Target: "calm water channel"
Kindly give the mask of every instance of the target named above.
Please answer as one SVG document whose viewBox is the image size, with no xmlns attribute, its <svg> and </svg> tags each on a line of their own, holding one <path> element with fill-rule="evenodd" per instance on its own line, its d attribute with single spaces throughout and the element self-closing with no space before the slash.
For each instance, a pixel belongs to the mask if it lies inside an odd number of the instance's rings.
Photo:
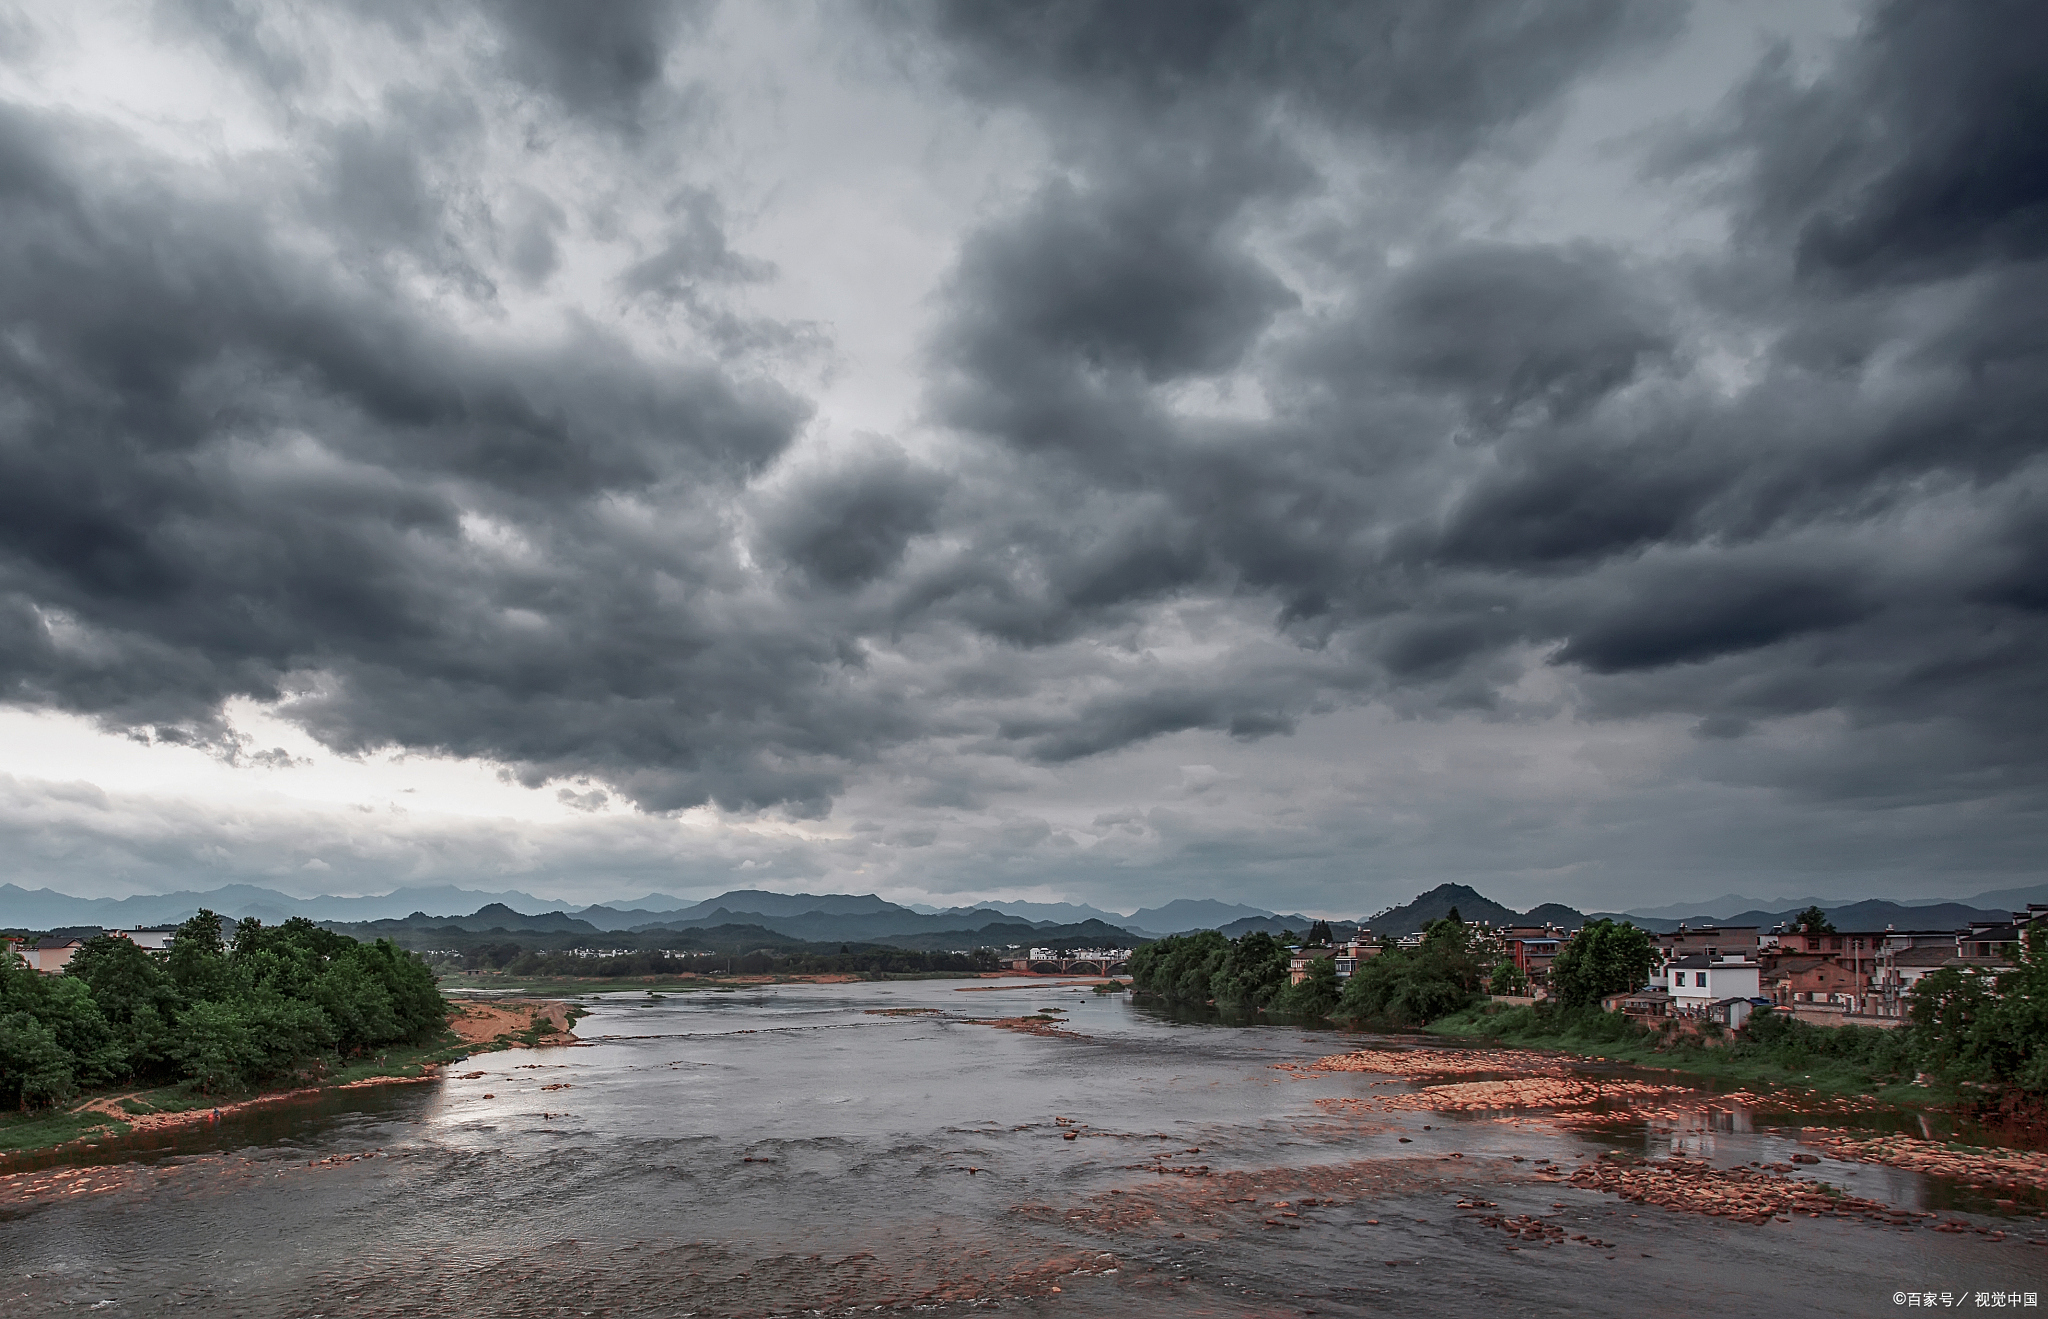
<svg viewBox="0 0 2048 1319">
<path fill-rule="evenodd" d="M 1186 1022 L 1076 989 L 936 981 L 592 998 L 575 1047 L 481 1055 L 437 1084 L 391 1087 L 259 1113 L 98 1156 L 84 1174 L 15 1173 L 0 1201 L 1 1314 L 470 1315 L 725 1315 L 837 1313 L 886 1307 L 1040 1315 L 1639 1315 L 1704 1307 L 1719 1315 L 1862 1315 L 1900 1313 L 1896 1292 L 2048 1291 L 2048 1253 L 2038 1219 L 2002 1220 L 2006 1241 L 1820 1219 L 1753 1225 L 1641 1206 L 1537 1177 L 1539 1158 L 1571 1163 L 1607 1148 L 1767 1163 L 1797 1150 L 1798 1131 L 1760 1120 L 1617 1122 L 1573 1131 L 1545 1122 L 1409 1112 L 1348 1114 L 1316 1099 L 1394 1095 L 1407 1087 L 1367 1074 L 1298 1075 L 1278 1068 L 1357 1046 L 1357 1035 Z M 1951 1209 L 1986 1224 L 1991 1203 L 1914 1175 L 1834 1162 L 1814 1171 L 1868 1198 Z M 1604 1243 L 1515 1249 L 1460 1202 L 1483 1199 L 1499 1214 L 1540 1216 Z M 1071 1039 L 955 1020 L 1018 1015 L 1064 1008 Z"/>
</svg>

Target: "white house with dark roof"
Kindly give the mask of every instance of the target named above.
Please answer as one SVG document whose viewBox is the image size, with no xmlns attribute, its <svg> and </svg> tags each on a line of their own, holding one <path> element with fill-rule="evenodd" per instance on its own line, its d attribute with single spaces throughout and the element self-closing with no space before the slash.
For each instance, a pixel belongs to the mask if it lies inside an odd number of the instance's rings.
<svg viewBox="0 0 2048 1319">
<path fill-rule="evenodd" d="M 1753 998 L 1761 995 L 1761 968 L 1756 962 L 1741 958 L 1722 958 L 1701 953 L 1675 959 L 1665 965 L 1672 1012 L 1677 1015 L 1706 1016 L 1710 1007 L 1731 998 Z"/>
</svg>

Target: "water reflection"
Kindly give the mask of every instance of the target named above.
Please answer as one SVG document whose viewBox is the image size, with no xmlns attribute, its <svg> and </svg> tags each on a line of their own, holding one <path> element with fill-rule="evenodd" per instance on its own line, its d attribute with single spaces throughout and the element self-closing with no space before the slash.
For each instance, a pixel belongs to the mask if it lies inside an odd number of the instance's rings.
<svg viewBox="0 0 2048 1319">
<path fill-rule="evenodd" d="M 1741 1104 L 1654 1118 L 1597 1111 L 1573 1126 L 1526 1114 L 1378 1113 L 1368 1101 L 1410 1088 L 1378 1076 L 1281 1070 L 1364 1041 L 1327 1027 L 1238 1027 L 1222 1017 L 1032 982 L 904 982 L 595 998 L 574 1047 L 480 1055 L 438 1085 L 358 1092 L 250 1114 L 11 1178 L 0 1240 L 28 1311 L 113 1301 L 127 1314 L 192 1308 L 264 1315 L 431 1313 L 755 1314 L 894 1304 L 1072 1314 L 1360 1312 L 1640 1314 L 1643 1293 L 1690 1286 L 1703 1257 L 1736 1272 L 1740 1298 L 1796 1295 L 1815 1314 L 1866 1314 L 1924 1264 L 2009 1286 L 2037 1267 L 2021 1246 L 1810 1221 L 1761 1229 L 1643 1208 L 1544 1179 L 1535 1171 L 1617 1149 L 1745 1164 L 1779 1161 L 1799 1147 L 1799 1122 Z M 1914 1174 L 1833 1164 L 1859 1195 L 1930 1207 L 1987 1208 Z M 1514 1249 L 1460 1201 L 1558 1222 L 1590 1241 Z M 1054 1035 L 980 1023 L 1027 1016 L 1060 1022 Z M 1365 1105 L 1342 1114 L 1314 1102 L 1335 1096 Z"/>
</svg>

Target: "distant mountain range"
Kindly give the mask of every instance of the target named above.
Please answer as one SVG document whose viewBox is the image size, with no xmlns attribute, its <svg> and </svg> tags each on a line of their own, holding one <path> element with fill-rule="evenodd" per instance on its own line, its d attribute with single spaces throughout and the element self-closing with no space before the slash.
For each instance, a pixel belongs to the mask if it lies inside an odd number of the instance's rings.
<svg viewBox="0 0 2048 1319">
<path fill-rule="evenodd" d="M 515 910 L 538 911 L 559 905 L 522 892 L 484 892 L 449 886 L 405 888 L 383 896 L 299 898 L 259 886 L 236 884 L 202 892 L 192 891 L 114 899 L 79 898 L 46 889 L 27 890 L 11 884 L 0 884 L 0 926 L 36 929 L 95 925 L 107 928 L 130 928 L 182 921 L 203 907 L 236 919 L 252 917 L 272 924 L 297 915 L 317 920 L 360 921 L 402 916 L 413 911 L 464 912 L 497 902 Z M 682 905 L 668 898 L 669 907 Z"/>
<path fill-rule="evenodd" d="M 984 930 L 1000 927 L 1020 942 L 1056 937 L 1045 932 L 1090 927 L 1119 943 L 1217 928 L 1233 938 L 1253 930 L 1304 933 L 1314 918 L 1210 899 L 1182 899 L 1125 916 L 1080 904 L 993 901 L 968 907 L 913 909 L 870 894 L 788 894 L 755 889 L 735 890 L 692 904 L 658 892 L 629 902 L 573 908 L 518 891 L 494 893 L 445 886 L 404 888 L 382 896 L 299 898 L 253 885 L 114 899 L 88 899 L 0 884 L 0 928 L 39 930 L 161 925 L 183 920 L 204 906 L 233 919 L 251 917 L 273 924 L 293 916 L 354 925 L 396 920 L 405 927 L 595 934 L 610 932 L 656 933 L 731 927 L 757 928 L 801 942 L 883 942 L 907 946 L 950 947 Z M 1415 933 L 1456 908 L 1467 921 L 1576 927 L 1589 917 L 1575 908 L 1550 902 L 1519 913 L 1465 885 L 1447 883 L 1359 922 L 1331 922 L 1340 938 L 1365 924 L 1384 937 Z M 1966 902 L 1900 903 L 1880 900 L 1820 905 L 1839 929 L 1954 929 L 1973 920 L 1997 919 L 2029 901 L 2048 901 L 2048 884 L 1983 894 Z M 1608 915 L 1659 932 L 1683 923 L 1773 926 L 1790 921 L 1810 902 L 1787 899 L 1768 906 L 1729 894 L 1719 899 Z"/>
<path fill-rule="evenodd" d="M 1756 908 L 1728 910 L 1724 903 L 1709 903 L 1707 911 L 1682 905 L 1657 909 L 1668 914 L 1660 916 L 1642 912 L 1586 914 L 1563 904 L 1547 903 L 1520 913 L 1496 903 L 1466 885 L 1444 884 L 1403 905 L 1376 914 L 1365 922 L 1380 936 L 1415 933 L 1456 908 L 1463 919 L 1498 925 L 1554 925 L 1568 929 L 1602 917 L 1627 921 L 1652 932 L 1668 932 L 1682 925 L 1719 924 L 1768 928 L 1791 923 L 1811 903 L 1802 902 L 1775 910 Z M 2011 910 L 2027 902 L 2048 900 L 2048 886 L 1981 895 L 1972 901 L 1908 905 L 1879 900 L 1819 905 L 1838 929 L 1955 930 L 1975 920 L 2007 919 Z"/>
<path fill-rule="evenodd" d="M 1699 925 L 1754 926 L 1766 929 L 1793 922 L 1808 906 L 1819 905 L 1836 929 L 1873 931 L 1888 928 L 1898 930 L 1945 931 L 1957 929 L 1974 921 L 2009 920 L 2012 904 L 1993 906 L 1951 902 L 1920 905 L 1905 905 L 1879 899 L 1846 904 L 1810 903 L 1778 910 L 1748 909 L 1723 916 L 1700 914 L 1683 920 L 1627 914 L 1613 916 L 1654 932 L 1674 931 L 1680 924 Z"/>
<path fill-rule="evenodd" d="M 713 949 L 719 951 L 748 951 L 758 948 L 830 948 L 834 945 L 881 945 L 928 952 L 984 947 L 1126 947 L 1142 941 L 1128 931 L 1096 920 L 1062 924 L 1020 922 L 986 910 L 969 913 L 980 922 L 974 926 L 920 913 L 908 913 L 913 918 L 931 923 L 929 928 L 875 932 L 864 927 L 887 917 L 879 913 L 839 917 L 816 911 L 781 917 L 731 912 L 721 907 L 697 920 L 629 929 L 604 928 L 563 912 L 524 914 L 494 903 L 468 916 L 433 916 L 422 913 L 368 922 L 328 922 L 329 927 L 362 939 L 392 937 L 406 947 L 476 947 L 482 941 L 465 936 L 500 936 L 523 945 L 556 948 L 583 946 Z"/>
</svg>

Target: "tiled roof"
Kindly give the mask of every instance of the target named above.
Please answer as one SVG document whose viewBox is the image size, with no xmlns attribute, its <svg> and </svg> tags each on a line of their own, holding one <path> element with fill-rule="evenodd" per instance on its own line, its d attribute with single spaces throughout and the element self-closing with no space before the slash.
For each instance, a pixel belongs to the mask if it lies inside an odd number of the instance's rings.
<svg viewBox="0 0 2048 1319">
<path fill-rule="evenodd" d="M 1891 959 L 1894 965 L 1912 967 L 1937 967 L 1957 958 L 1958 950 L 1953 944 L 1945 946 L 1928 946 L 1898 950 Z"/>
</svg>

